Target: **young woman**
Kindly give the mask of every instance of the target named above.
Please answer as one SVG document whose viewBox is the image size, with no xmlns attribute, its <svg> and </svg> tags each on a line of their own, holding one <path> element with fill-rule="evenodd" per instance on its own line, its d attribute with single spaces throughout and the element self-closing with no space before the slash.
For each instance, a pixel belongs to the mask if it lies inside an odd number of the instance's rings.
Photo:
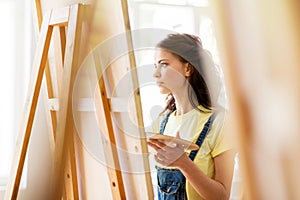
<svg viewBox="0 0 300 200">
<path fill-rule="evenodd" d="M 149 139 L 148 143 L 156 152 L 154 157 L 157 163 L 158 195 L 158 199 L 189 199 L 193 200 L 204 199 L 229 199 L 232 179 L 234 160 L 234 154 L 233 149 L 225 133 L 222 129 L 225 116 L 224 111 L 217 103 L 220 89 L 220 83 L 216 75 L 215 66 L 209 53 L 203 49 L 201 41 L 197 36 L 186 34 L 171 34 L 159 43 L 156 48 L 155 61 L 156 70 L 154 76 L 162 94 L 168 94 L 167 104 L 165 109 L 153 125 L 153 132 L 158 132 L 162 134 L 178 137 L 197 143 L 200 147 L 198 151 L 191 151 L 185 150 L 183 146 L 178 144 L 170 146 L 166 145 L 162 140 Z"/>
</svg>

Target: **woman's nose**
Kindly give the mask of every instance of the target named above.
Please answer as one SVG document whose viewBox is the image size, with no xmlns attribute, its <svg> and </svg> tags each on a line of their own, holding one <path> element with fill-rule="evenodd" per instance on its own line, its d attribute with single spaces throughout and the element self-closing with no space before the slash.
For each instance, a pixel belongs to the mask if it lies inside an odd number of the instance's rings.
<svg viewBox="0 0 300 200">
<path fill-rule="evenodd" d="M 154 72 L 153 75 L 154 78 L 159 78 L 161 74 L 160 71 L 159 67 L 157 67 Z"/>
</svg>

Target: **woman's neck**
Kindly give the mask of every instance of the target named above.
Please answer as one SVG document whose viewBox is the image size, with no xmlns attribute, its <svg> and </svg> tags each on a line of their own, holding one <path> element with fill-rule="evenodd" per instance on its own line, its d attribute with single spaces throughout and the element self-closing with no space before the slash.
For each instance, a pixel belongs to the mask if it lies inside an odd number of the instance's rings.
<svg viewBox="0 0 300 200">
<path fill-rule="evenodd" d="M 175 100 L 176 110 L 175 115 L 177 116 L 182 115 L 192 110 L 193 109 L 194 109 L 193 105 L 190 102 L 186 95 L 175 95 L 173 94 Z"/>
</svg>

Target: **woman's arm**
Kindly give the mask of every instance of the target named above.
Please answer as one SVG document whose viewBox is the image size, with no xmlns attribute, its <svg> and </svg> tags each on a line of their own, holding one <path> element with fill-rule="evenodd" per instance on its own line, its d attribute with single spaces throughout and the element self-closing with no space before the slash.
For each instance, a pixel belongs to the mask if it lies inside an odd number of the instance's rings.
<svg viewBox="0 0 300 200">
<path fill-rule="evenodd" d="M 205 199 L 219 199 L 217 200 L 229 199 L 230 195 L 231 185 L 233 172 L 234 162 L 234 153 L 231 149 L 230 151 L 226 151 L 220 154 L 214 158 L 215 166 L 215 177 L 216 178 L 212 179 L 205 175 L 195 164 L 195 163 L 186 156 L 183 157 L 178 167 L 196 191 Z"/>
<path fill-rule="evenodd" d="M 159 163 L 166 166 L 179 168 L 184 175 L 197 192 L 205 199 L 229 199 L 230 193 L 234 162 L 234 151 L 226 151 L 220 154 L 214 158 L 215 166 L 215 177 L 216 178 L 212 179 L 205 175 L 198 167 L 188 156 L 184 151 L 184 150 L 181 146 L 171 147 L 166 146 L 165 144 L 156 140 L 151 140 L 147 143 L 156 150 L 155 160 Z"/>
</svg>

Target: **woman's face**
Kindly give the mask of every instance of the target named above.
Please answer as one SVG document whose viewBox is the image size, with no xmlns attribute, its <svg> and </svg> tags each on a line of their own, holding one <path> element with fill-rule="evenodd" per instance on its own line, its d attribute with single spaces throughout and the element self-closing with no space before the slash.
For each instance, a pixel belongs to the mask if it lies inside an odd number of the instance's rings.
<svg viewBox="0 0 300 200">
<path fill-rule="evenodd" d="M 156 82 L 159 88 L 160 88 L 160 92 L 163 94 L 173 93 L 174 94 L 185 90 L 183 90 L 187 85 L 187 78 L 186 80 L 187 73 L 187 69 L 188 63 L 182 63 L 179 59 L 178 57 L 166 50 L 162 49 L 158 48 L 160 49 L 156 49 L 155 56 L 155 61 L 156 69 L 153 75 L 156 79 Z"/>
</svg>

